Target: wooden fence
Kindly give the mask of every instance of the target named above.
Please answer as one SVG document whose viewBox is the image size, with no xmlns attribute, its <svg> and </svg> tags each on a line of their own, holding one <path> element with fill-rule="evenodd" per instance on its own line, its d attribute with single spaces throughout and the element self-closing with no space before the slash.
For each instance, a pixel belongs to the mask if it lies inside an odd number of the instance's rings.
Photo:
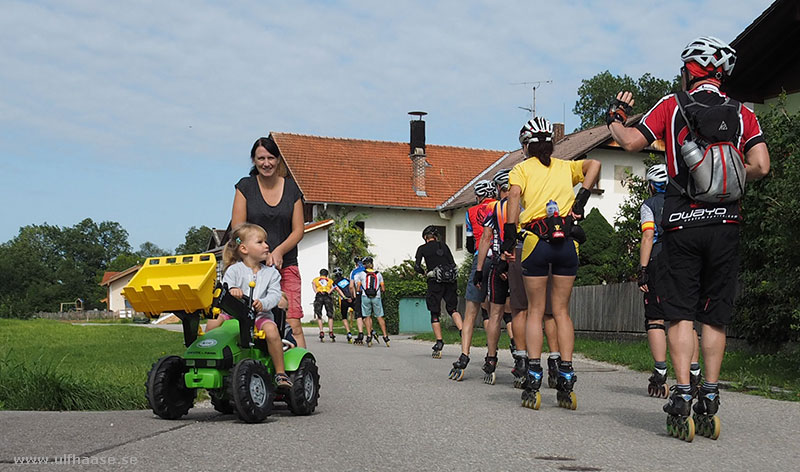
<svg viewBox="0 0 800 472">
<path fill-rule="evenodd" d="M 610 332 L 625 333 L 644 333 L 644 316 L 643 295 L 635 281 L 630 283 L 573 287 L 569 309 L 576 331 Z"/>
</svg>

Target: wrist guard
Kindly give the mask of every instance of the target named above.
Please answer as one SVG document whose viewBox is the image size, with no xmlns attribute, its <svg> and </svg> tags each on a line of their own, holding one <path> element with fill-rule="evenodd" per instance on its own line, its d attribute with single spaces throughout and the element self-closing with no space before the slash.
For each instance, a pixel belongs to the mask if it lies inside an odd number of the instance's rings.
<svg viewBox="0 0 800 472">
<path fill-rule="evenodd" d="M 482 283 L 483 275 L 482 270 L 477 270 L 474 274 L 473 281 L 473 285 L 478 286 Z"/>
<path fill-rule="evenodd" d="M 606 123 L 608 127 L 614 122 L 619 122 L 624 126 L 630 114 L 632 114 L 632 107 L 628 104 L 615 98 L 610 105 L 606 117 Z"/>
<path fill-rule="evenodd" d="M 504 239 L 501 248 L 502 251 L 511 253 L 514 248 L 516 244 L 517 234 L 517 225 L 514 223 L 505 223 L 503 226 L 503 233 Z"/>
<path fill-rule="evenodd" d="M 649 278 L 647 270 L 647 266 L 640 266 L 637 275 L 637 280 L 639 287 L 643 286 L 647 284 L 649 280 Z"/>
<path fill-rule="evenodd" d="M 581 187 L 578 192 L 572 207 L 571 211 L 575 216 L 578 221 L 582 220 L 584 217 L 585 204 L 586 204 L 591 194 L 591 192 L 585 188 Z"/>
</svg>

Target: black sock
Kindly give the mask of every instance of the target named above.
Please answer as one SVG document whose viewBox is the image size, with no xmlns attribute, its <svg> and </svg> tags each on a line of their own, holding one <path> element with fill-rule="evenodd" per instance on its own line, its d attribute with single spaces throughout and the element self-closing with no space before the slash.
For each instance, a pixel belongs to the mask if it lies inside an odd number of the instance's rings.
<svg viewBox="0 0 800 472">
<path fill-rule="evenodd" d="M 529 367 L 533 368 L 533 367 L 537 368 L 533 370 L 541 370 L 541 359 L 539 358 L 530 358 L 528 359 L 529 363 Z"/>
<path fill-rule="evenodd" d="M 570 361 L 561 361 L 559 365 L 559 371 L 564 372 L 572 372 L 573 370 L 572 362 Z"/>
</svg>

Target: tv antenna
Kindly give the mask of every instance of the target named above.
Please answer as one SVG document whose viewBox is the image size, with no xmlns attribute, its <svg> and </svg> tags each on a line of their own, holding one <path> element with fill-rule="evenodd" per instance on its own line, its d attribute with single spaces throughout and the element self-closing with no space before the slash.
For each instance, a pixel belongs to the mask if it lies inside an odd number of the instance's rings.
<svg viewBox="0 0 800 472">
<path fill-rule="evenodd" d="M 532 86 L 532 91 L 533 99 L 531 108 L 523 107 L 517 107 L 527 111 L 532 114 L 532 118 L 536 118 L 536 89 L 543 84 L 549 84 L 553 82 L 552 80 L 546 80 L 544 81 L 521 82 L 515 83 L 510 84 L 513 85 L 528 85 Z"/>
</svg>

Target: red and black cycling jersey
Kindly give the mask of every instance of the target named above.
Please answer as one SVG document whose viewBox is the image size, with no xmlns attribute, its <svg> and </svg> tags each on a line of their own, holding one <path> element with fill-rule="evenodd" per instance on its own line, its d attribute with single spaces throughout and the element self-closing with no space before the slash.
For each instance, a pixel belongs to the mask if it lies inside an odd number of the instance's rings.
<svg viewBox="0 0 800 472">
<path fill-rule="evenodd" d="M 662 98 L 651 110 L 646 113 L 636 127 L 643 135 L 649 144 L 658 139 L 664 140 L 666 147 L 666 161 L 669 175 L 681 187 L 686 188 L 689 180 L 689 171 L 680 153 L 680 149 L 687 137 L 689 131 L 678 107 L 676 94 L 671 94 Z M 740 202 L 733 202 L 722 204 L 699 202 L 681 194 L 679 190 L 672 185 L 667 185 L 662 224 L 665 230 L 672 230 L 686 227 L 725 223 L 737 223 L 741 221 Z M 738 125 L 739 129 L 735 144 L 743 155 L 754 146 L 764 141 L 761 129 L 755 114 L 749 108 L 742 106 Z M 726 97 L 716 85 L 706 83 L 689 92 L 697 102 L 708 105 L 715 105 L 723 103 Z"/>
<path fill-rule="evenodd" d="M 473 207 L 469 208 L 466 214 L 466 237 L 474 237 L 475 245 L 475 253 L 477 256 L 477 245 L 481 238 L 483 229 L 483 224 L 487 216 L 491 211 L 492 204 L 497 200 L 487 198 Z"/>
</svg>

